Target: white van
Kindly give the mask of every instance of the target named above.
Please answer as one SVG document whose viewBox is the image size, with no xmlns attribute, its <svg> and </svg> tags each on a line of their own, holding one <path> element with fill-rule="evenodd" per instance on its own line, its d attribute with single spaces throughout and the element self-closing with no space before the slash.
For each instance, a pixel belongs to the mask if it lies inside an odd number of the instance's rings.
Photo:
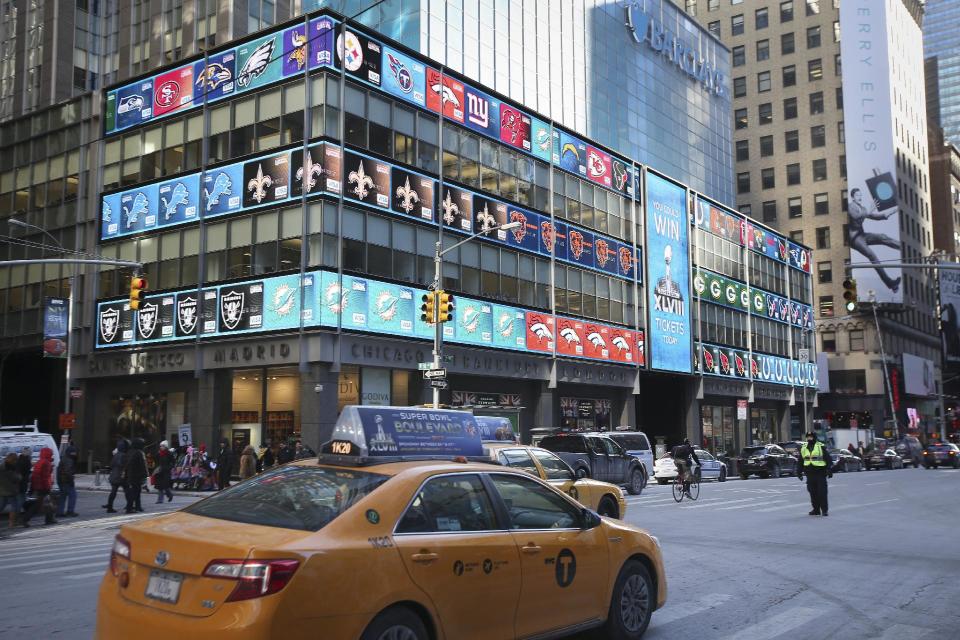
<svg viewBox="0 0 960 640">
<path fill-rule="evenodd" d="M 0 426 L 0 461 L 9 453 L 15 453 L 19 455 L 23 447 L 29 447 L 31 451 L 32 464 L 38 460 L 42 448 L 49 447 L 53 452 L 53 458 L 55 467 L 59 466 L 60 456 L 59 450 L 51 434 L 40 432 L 36 422 L 32 425 L 16 426 Z"/>
</svg>

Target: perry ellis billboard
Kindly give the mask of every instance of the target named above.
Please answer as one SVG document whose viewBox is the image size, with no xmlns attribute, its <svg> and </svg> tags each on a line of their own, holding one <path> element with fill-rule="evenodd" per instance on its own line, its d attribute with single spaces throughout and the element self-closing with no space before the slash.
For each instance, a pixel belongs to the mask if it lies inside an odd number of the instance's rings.
<svg viewBox="0 0 960 640">
<path fill-rule="evenodd" d="M 845 0 L 840 7 L 841 45 L 848 187 L 850 260 L 852 264 L 873 264 L 901 259 L 897 184 L 891 106 L 892 98 L 888 41 L 889 37 L 885 2 L 876 0 Z M 853 274 L 863 298 L 873 289 L 879 302 L 903 302 L 902 270 L 876 266 L 871 269 L 856 269 Z"/>
</svg>

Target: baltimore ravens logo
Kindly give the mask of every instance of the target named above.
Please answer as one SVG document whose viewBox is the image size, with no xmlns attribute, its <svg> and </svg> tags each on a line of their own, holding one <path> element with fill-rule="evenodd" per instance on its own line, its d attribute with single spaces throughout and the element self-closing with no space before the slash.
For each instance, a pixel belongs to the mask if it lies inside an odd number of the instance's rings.
<svg viewBox="0 0 960 640">
<path fill-rule="evenodd" d="M 231 291 L 222 295 L 220 303 L 221 318 L 225 327 L 230 330 L 235 329 L 242 320 L 245 296 L 244 292 Z"/>
<path fill-rule="evenodd" d="M 119 318 L 120 314 L 118 309 L 111 308 L 101 311 L 99 321 L 99 329 L 100 335 L 104 343 L 111 343 L 116 337 L 119 326 Z"/>
<path fill-rule="evenodd" d="M 177 308 L 178 324 L 180 329 L 183 334 L 192 334 L 197 324 L 197 298 L 188 296 L 179 299 Z"/>
<path fill-rule="evenodd" d="M 165 82 L 156 90 L 155 101 L 158 106 L 165 107 L 173 106 L 177 100 L 180 94 L 180 85 L 175 81 L 170 80 Z"/>
<path fill-rule="evenodd" d="M 230 70 L 222 64 L 217 62 L 207 65 L 202 73 L 196 79 L 195 84 L 198 90 L 202 90 L 205 84 L 210 91 L 216 90 L 220 86 L 232 80 L 232 74 Z"/>
<path fill-rule="evenodd" d="M 137 321 L 138 334 L 144 339 L 149 339 L 152 337 L 157 325 L 158 315 L 158 306 L 156 303 L 148 302 L 143 304 L 138 312 Z"/>
</svg>

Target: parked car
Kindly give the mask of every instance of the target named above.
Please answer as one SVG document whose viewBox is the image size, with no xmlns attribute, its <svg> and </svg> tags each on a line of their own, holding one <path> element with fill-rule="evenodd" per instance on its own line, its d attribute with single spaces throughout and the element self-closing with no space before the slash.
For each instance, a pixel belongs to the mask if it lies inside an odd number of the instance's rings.
<svg viewBox="0 0 960 640">
<path fill-rule="evenodd" d="M 960 468 L 960 449 L 957 445 L 950 443 L 930 443 L 923 451 L 923 461 L 924 467 L 928 469 L 943 466 L 951 466 L 954 468 Z"/>
<path fill-rule="evenodd" d="M 901 457 L 905 466 L 913 465 L 914 468 L 918 468 L 922 464 L 924 464 L 924 457 L 923 448 L 918 438 L 914 436 L 906 436 L 897 444 L 895 449 L 897 454 Z"/>
<path fill-rule="evenodd" d="M 701 464 L 696 473 L 698 480 L 715 480 L 721 482 L 725 482 L 727 478 L 727 469 L 725 464 L 717 459 L 706 450 L 694 449 Z M 677 469 L 671 454 L 667 453 L 657 459 L 654 465 L 654 476 L 659 485 L 666 484 L 677 477 Z"/>
<path fill-rule="evenodd" d="M 857 456 L 846 449 L 832 449 L 829 452 L 833 462 L 831 471 L 836 472 L 863 471 L 863 461 Z"/>
<path fill-rule="evenodd" d="M 902 459 L 893 448 L 889 448 L 882 451 L 875 450 L 865 458 L 864 465 L 867 470 L 878 469 L 902 469 L 904 465 Z"/>
<path fill-rule="evenodd" d="M 775 444 L 766 445 L 747 447 L 743 448 L 737 460 L 738 473 L 742 479 L 746 479 L 751 475 L 757 475 L 762 478 L 772 477 L 777 478 L 784 474 L 796 474 L 798 459 L 788 453 L 785 449 Z"/>
<path fill-rule="evenodd" d="M 800 450 L 804 442 L 800 441 L 788 441 L 784 442 L 776 443 L 788 453 L 799 460 L 800 458 Z"/>
<path fill-rule="evenodd" d="M 645 433 L 638 431 L 616 431 L 605 434 L 622 446 L 627 453 L 638 458 L 644 465 L 647 478 L 653 477 L 654 471 L 654 458 L 652 449 L 648 438 Z"/>
<path fill-rule="evenodd" d="M 639 459 L 630 455 L 616 442 L 604 434 L 567 433 L 543 438 L 538 445 L 544 449 L 554 452 L 572 468 L 578 478 L 588 477 L 605 482 L 625 486 L 631 495 L 639 495 L 646 484 L 646 474 L 644 465 Z"/>
</svg>

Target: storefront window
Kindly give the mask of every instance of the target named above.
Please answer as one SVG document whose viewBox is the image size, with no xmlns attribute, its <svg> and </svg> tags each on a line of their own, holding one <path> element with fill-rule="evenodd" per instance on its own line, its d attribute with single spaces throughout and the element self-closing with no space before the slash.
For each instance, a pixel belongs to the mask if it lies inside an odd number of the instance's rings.
<svg viewBox="0 0 960 640">
<path fill-rule="evenodd" d="M 343 365 L 339 374 L 338 389 L 338 414 L 347 405 L 409 406 L 417 404 L 416 400 L 410 397 L 410 371 L 392 371 L 388 369 L 371 367 L 361 367 L 354 365 Z"/>
<path fill-rule="evenodd" d="M 775 442 L 780 439 L 777 417 L 777 412 L 774 410 L 752 408 L 750 412 L 750 431 L 751 443 L 762 443 Z"/>
<path fill-rule="evenodd" d="M 232 395 L 232 408 L 230 432 L 222 435 L 231 441 L 233 449 L 239 454 L 248 444 L 258 448 L 268 441 L 276 443 L 299 437 L 300 431 L 299 411 L 300 401 L 299 374 L 295 368 L 263 368 L 234 371 Z"/>
<path fill-rule="evenodd" d="M 157 393 L 121 396 L 114 396 L 111 400 L 111 424 L 110 429 L 111 443 L 120 438 L 142 438 L 148 447 L 156 447 L 160 441 L 168 437 L 168 431 L 176 432 L 176 428 L 188 419 L 185 412 L 186 393 Z"/>
<path fill-rule="evenodd" d="M 580 431 L 610 431 L 611 400 L 580 398 L 561 398 L 560 402 L 562 419 L 561 424 L 562 428 L 573 429 Z"/>
<path fill-rule="evenodd" d="M 732 455 L 736 452 L 734 439 L 735 413 L 735 408 L 726 406 L 702 405 L 701 410 L 701 418 L 703 434 L 702 446 L 716 456 Z"/>
</svg>

